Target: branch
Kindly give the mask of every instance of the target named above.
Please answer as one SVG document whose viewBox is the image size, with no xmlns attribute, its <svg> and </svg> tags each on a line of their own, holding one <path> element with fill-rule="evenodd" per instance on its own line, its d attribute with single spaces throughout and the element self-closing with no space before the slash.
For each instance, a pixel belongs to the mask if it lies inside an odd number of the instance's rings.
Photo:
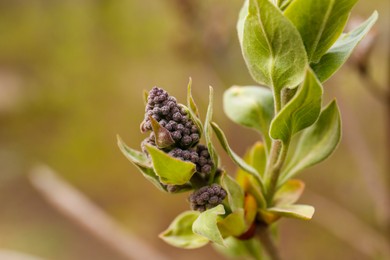
<svg viewBox="0 0 390 260">
<path fill-rule="evenodd" d="M 0 249 L 0 259 L 3 260 L 44 260 L 43 258 L 20 252 L 10 250 L 6 249 Z"/>
<path fill-rule="evenodd" d="M 309 198 L 313 199 L 313 204 L 316 205 L 317 213 L 312 221 L 321 226 L 357 250 L 371 259 L 378 259 L 380 253 L 384 260 L 385 259 L 390 259 L 390 249 L 385 237 L 380 234 L 374 229 L 362 221 L 349 211 L 326 198 L 316 193 L 309 190 L 305 191 Z"/>
<path fill-rule="evenodd" d="M 58 176 L 49 168 L 45 166 L 40 166 L 34 168 L 31 172 L 29 179 L 33 187 L 53 206 L 61 213 L 86 230 L 127 259 L 142 259 L 165 260 L 168 259 L 139 239 L 124 232 L 113 219 L 94 204 L 80 192 L 71 186 Z"/>
</svg>

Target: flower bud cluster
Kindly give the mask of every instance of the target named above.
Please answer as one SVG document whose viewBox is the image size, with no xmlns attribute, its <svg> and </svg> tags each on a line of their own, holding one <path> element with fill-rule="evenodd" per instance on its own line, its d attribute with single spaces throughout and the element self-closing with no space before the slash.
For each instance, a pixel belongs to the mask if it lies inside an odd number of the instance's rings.
<svg viewBox="0 0 390 260">
<path fill-rule="evenodd" d="M 187 148 L 192 146 L 199 142 L 200 137 L 198 128 L 189 117 L 186 110 L 182 106 L 178 104 L 175 98 L 171 96 L 164 90 L 160 88 L 154 87 L 149 93 L 145 113 L 145 118 L 141 125 L 141 131 L 145 132 L 152 130 L 152 125 L 149 117 L 154 118 L 159 124 L 170 132 L 172 138 L 175 142 L 175 145 L 182 148 Z"/>
<path fill-rule="evenodd" d="M 170 155 L 181 160 L 185 161 L 189 161 L 195 164 L 196 166 L 197 172 L 202 173 L 207 176 L 210 173 L 213 166 L 213 163 L 210 157 L 210 155 L 206 146 L 202 145 L 197 145 L 196 148 L 184 150 L 180 148 L 176 148 L 170 151 L 169 154 Z"/>
<path fill-rule="evenodd" d="M 222 203 L 222 202 L 225 198 L 227 194 L 225 190 L 219 185 L 214 183 L 213 185 L 203 187 L 191 194 L 189 198 L 191 209 L 196 210 L 202 212 L 206 210 L 214 207 Z"/>
</svg>

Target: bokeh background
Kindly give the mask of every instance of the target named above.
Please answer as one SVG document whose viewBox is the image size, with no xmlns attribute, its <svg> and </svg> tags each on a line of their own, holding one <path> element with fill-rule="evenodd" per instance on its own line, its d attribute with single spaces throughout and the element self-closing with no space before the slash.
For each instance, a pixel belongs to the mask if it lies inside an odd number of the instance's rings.
<svg viewBox="0 0 390 260">
<path fill-rule="evenodd" d="M 196 0 L 49 0 L 0 0 L 0 252 L 6 250 L 21 252 L 46 259 L 71 260 L 94 259 L 127 259 L 111 245 L 104 241 L 49 203 L 31 183 L 29 176 L 36 163 L 48 165 L 64 180 L 77 189 L 101 209 L 127 233 L 139 239 L 170 259 L 226 259 L 216 253 L 211 246 L 191 251 L 173 248 L 163 243 L 157 236 L 177 214 L 188 209 L 187 194 L 173 195 L 159 193 L 120 152 L 116 144 L 116 134 L 120 135 L 130 147 L 138 148 L 143 136 L 139 131 L 139 125 L 143 118 L 143 91 L 156 85 L 164 88 L 184 103 L 188 78 L 192 76 L 194 96 L 204 116 L 207 104 L 209 84 L 215 88 L 215 119 L 225 131 L 235 151 L 241 155 L 259 137 L 253 132 L 235 125 L 224 116 L 221 103 L 223 91 L 233 85 L 249 85 L 254 84 L 244 64 L 236 35 L 235 24 L 242 1 Z M 336 153 L 328 160 L 300 175 L 307 185 L 307 190 L 300 201 L 317 207 L 313 221 L 280 220 L 280 249 L 285 259 L 380 259 L 382 244 L 389 235 L 389 152 L 389 114 L 386 109 L 386 103 L 359 74 L 354 63 L 349 62 L 325 85 L 326 101 L 337 97 L 344 120 L 343 140 Z M 388 0 L 361 0 L 353 10 L 353 17 L 367 18 L 375 9 L 379 11 L 380 18 L 376 26 L 377 37 L 369 60 L 370 76 L 383 91 L 389 84 L 389 69 L 388 60 L 390 4 Z M 235 167 L 221 150 L 224 167 L 234 175 Z"/>
</svg>

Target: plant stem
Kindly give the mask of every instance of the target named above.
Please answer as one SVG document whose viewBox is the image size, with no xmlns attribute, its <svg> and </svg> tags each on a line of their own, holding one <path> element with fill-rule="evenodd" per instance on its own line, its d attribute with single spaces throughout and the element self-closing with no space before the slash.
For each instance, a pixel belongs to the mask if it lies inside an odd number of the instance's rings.
<svg viewBox="0 0 390 260">
<path fill-rule="evenodd" d="M 264 224 L 260 224 L 258 228 L 258 232 L 257 233 L 260 240 L 265 249 L 269 256 L 272 260 L 281 260 L 281 258 L 278 250 L 273 240 L 272 239 L 269 228 L 268 226 Z"/>
<path fill-rule="evenodd" d="M 267 167 L 266 182 L 266 188 L 267 186 L 266 194 L 266 198 L 268 205 L 271 205 L 274 194 L 276 190 L 277 185 L 281 170 L 284 164 L 287 154 L 289 146 L 289 142 L 283 144 L 280 140 L 275 140 L 272 145 L 271 152 Z"/>
</svg>

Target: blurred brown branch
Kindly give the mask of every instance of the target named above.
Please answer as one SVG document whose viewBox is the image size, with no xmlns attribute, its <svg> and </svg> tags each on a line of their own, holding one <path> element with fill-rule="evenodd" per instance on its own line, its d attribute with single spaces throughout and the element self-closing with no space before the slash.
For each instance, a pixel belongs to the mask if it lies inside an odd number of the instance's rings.
<svg viewBox="0 0 390 260">
<path fill-rule="evenodd" d="M 30 255 L 25 253 L 14 251 L 13 251 L 6 249 L 0 249 L 0 260 L 44 260 L 44 259 L 39 257 Z"/>
<path fill-rule="evenodd" d="M 127 259 L 143 259 L 164 260 L 168 259 L 139 239 L 124 232 L 122 228 L 109 216 L 94 204 L 80 192 L 66 182 L 57 175 L 51 169 L 46 166 L 38 166 L 33 169 L 29 177 L 32 185 L 50 204 L 67 217 L 86 230 Z"/>
<path fill-rule="evenodd" d="M 323 196 L 309 190 L 304 191 L 308 196 L 308 197 L 316 207 L 317 214 L 314 215 L 313 221 L 327 230 L 351 246 L 371 259 L 386 259 L 390 259 L 390 249 L 388 241 L 386 241 L 386 237 L 383 236 L 374 229 L 362 221 L 352 213 Z M 382 258 L 377 257 L 382 256 Z"/>
</svg>

